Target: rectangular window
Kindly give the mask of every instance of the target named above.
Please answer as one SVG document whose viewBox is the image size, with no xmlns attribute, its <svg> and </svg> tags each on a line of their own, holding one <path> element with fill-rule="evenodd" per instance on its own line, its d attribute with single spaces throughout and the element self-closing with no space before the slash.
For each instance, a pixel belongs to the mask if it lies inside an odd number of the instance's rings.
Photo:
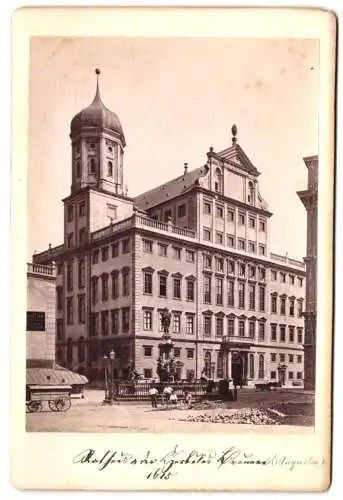
<svg viewBox="0 0 343 500">
<path fill-rule="evenodd" d="M 108 311 L 102 311 L 101 314 L 101 332 L 102 336 L 107 336 L 108 334 L 108 317 L 109 319 Z"/>
<path fill-rule="evenodd" d="M 285 342 L 286 340 L 286 329 L 285 325 L 280 325 L 280 342 Z"/>
<path fill-rule="evenodd" d="M 295 330 L 294 326 L 289 326 L 289 341 L 290 343 L 294 343 L 294 328 Z"/>
<path fill-rule="evenodd" d="M 195 258 L 195 254 L 194 251 L 186 250 L 186 261 L 189 262 L 194 262 Z"/>
<path fill-rule="evenodd" d="M 107 216 L 110 220 L 111 223 L 115 220 L 117 219 L 117 206 L 113 205 L 107 204 Z"/>
<path fill-rule="evenodd" d="M 273 270 L 271 272 L 271 277 L 272 281 L 276 281 L 277 279 L 277 271 Z"/>
<path fill-rule="evenodd" d="M 249 321 L 249 337 L 252 339 L 256 338 L 255 337 L 255 321 Z"/>
<path fill-rule="evenodd" d="M 176 358 L 180 358 L 181 354 L 181 349 L 179 348 L 174 348 L 174 352 L 173 350 L 174 356 Z"/>
<path fill-rule="evenodd" d="M 190 301 L 194 301 L 194 281 L 192 280 L 187 280 L 187 300 Z"/>
<path fill-rule="evenodd" d="M 145 358 L 146 357 L 151 357 L 152 355 L 152 349 L 154 349 L 150 346 L 143 346 L 143 350 Z"/>
<path fill-rule="evenodd" d="M 279 357 L 281 363 L 284 363 L 285 361 L 285 354 L 280 354 Z"/>
<path fill-rule="evenodd" d="M 286 298 L 284 297 L 280 297 L 280 313 L 281 315 L 285 315 L 286 313 Z"/>
<path fill-rule="evenodd" d="M 130 251 L 130 240 L 128 239 L 126 239 L 122 241 L 122 253 L 125 254 L 129 253 Z"/>
<path fill-rule="evenodd" d="M 255 229 L 256 223 L 256 219 L 252 217 L 249 217 L 249 228 L 254 229 Z"/>
<path fill-rule="evenodd" d="M 57 286 L 56 289 L 56 306 L 58 311 L 62 310 L 63 308 L 63 287 L 61 286 Z"/>
<path fill-rule="evenodd" d="M 277 297 L 276 295 L 272 295 L 271 298 L 271 312 L 274 314 L 278 313 L 277 312 Z"/>
<path fill-rule="evenodd" d="M 245 223 L 245 215 L 240 213 L 239 212 L 238 218 L 238 222 L 240 225 L 244 225 Z"/>
<path fill-rule="evenodd" d="M 228 320 L 228 336 L 234 336 L 234 319 L 230 318 Z"/>
<path fill-rule="evenodd" d="M 119 297 L 119 275 L 118 271 L 114 271 L 111 273 L 112 279 L 112 298 L 116 298 Z"/>
<path fill-rule="evenodd" d="M 265 339 L 265 323 L 261 321 L 260 323 L 259 321 L 259 341 L 264 341 Z"/>
<path fill-rule="evenodd" d="M 85 229 L 84 227 L 79 230 L 79 244 L 81 245 L 86 243 L 86 227 Z"/>
<path fill-rule="evenodd" d="M 294 285 L 295 279 L 293 275 L 289 275 L 289 281 L 291 285 Z"/>
<path fill-rule="evenodd" d="M 185 216 L 186 214 L 186 206 L 187 205 L 183 204 L 179 206 L 178 207 L 178 217 L 181 218 Z"/>
<path fill-rule="evenodd" d="M 211 241 L 212 237 L 211 239 L 211 230 L 206 228 L 204 228 L 203 231 L 203 239 L 206 241 Z"/>
<path fill-rule="evenodd" d="M 180 299 L 181 297 L 181 279 L 177 278 L 173 278 L 173 298 Z"/>
<path fill-rule="evenodd" d="M 119 254 L 119 242 L 118 242 L 111 244 L 112 254 L 112 258 L 117 257 Z"/>
<path fill-rule="evenodd" d="M 173 332 L 176 333 L 180 333 L 181 329 L 181 314 L 179 313 L 174 313 L 173 316 Z"/>
<path fill-rule="evenodd" d="M 266 251 L 265 246 L 260 244 L 259 247 L 259 254 L 264 256 L 266 253 Z"/>
<path fill-rule="evenodd" d="M 227 219 L 229 222 L 233 222 L 234 220 L 234 210 L 230 209 L 228 209 L 227 212 Z"/>
<path fill-rule="evenodd" d="M 259 280 L 261 281 L 265 281 L 266 276 L 266 272 L 264 268 L 259 268 Z"/>
<path fill-rule="evenodd" d="M 206 275 L 205 277 L 204 275 L 204 302 L 210 304 L 211 302 L 211 277 Z"/>
<path fill-rule="evenodd" d="M 67 247 L 70 248 L 73 246 L 73 233 L 69 233 L 67 236 Z"/>
<path fill-rule="evenodd" d="M 238 241 L 238 249 L 242 251 L 245 250 L 245 240 L 239 238 Z"/>
<path fill-rule="evenodd" d="M 67 300 L 67 323 L 68 325 L 72 325 L 73 323 L 73 297 L 68 297 Z"/>
<path fill-rule="evenodd" d="M 212 265 L 212 261 L 211 256 L 207 255 L 204 255 L 204 268 L 209 269 L 211 269 Z"/>
<path fill-rule="evenodd" d="M 259 223 L 259 231 L 264 232 L 265 232 L 266 228 L 266 222 L 262 220 L 260 220 Z"/>
<path fill-rule="evenodd" d="M 298 344 L 302 344 L 303 342 L 303 331 L 302 327 L 298 327 L 297 330 L 297 342 Z"/>
<path fill-rule="evenodd" d="M 70 204 L 67 208 L 67 222 L 72 222 L 73 218 L 73 206 L 71 205 Z"/>
<path fill-rule="evenodd" d="M 219 258 L 216 258 L 216 271 L 219 272 L 224 272 L 224 260 L 225 259 L 217 257 Z"/>
<path fill-rule="evenodd" d="M 290 299 L 289 304 L 289 314 L 290 316 L 294 316 L 295 312 L 294 310 L 295 308 L 295 303 L 294 299 Z"/>
<path fill-rule="evenodd" d="M 235 264 L 234 260 L 231 260 L 231 258 L 228 262 L 228 273 L 230 274 L 234 274 L 235 272 Z"/>
<path fill-rule="evenodd" d="M 221 317 L 216 317 L 216 336 L 220 336 L 219 337 L 223 336 L 223 318 Z"/>
<path fill-rule="evenodd" d="M 239 320 L 238 325 L 238 333 L 240 337 L 244 337 L 245 335 L 245 320 Z"/>
<path fill-rule="evenodd" d="M 173 247 L 173 258 L 177 260 L 180 260 L 181 258 L 181 248 L 177 247 Z"/>
<path fill-rule="evenodd" d="M 302 372 L 297 372 L 297 380 L 302 380 L 303 377 Z"/>
<path fill-rule="evenodd" d="M 271 341 L 276 341 L 277 339 L 277 325 L 275 324 L 271 324 Z"/>
<path fill-rule="evenodd" d="M 276 379 L 276 371 L 271 371 L 270 374 L 271 381 L 272 380 Z"/>
<path fill-rule="evenodd" d="M 221 278 L 216 278 L 216 305 L 223 305 L 223 279 Z"/>
<path fill-rule="evenodd" d="M 216 217 L 221 218 L 225 217 L 224 216 L 224 210 L 222 206 L 216 205 Z"/>
<path fill-rule="evenodd" d="M 234 282 L 233 280 L 229 280 L 228 283 L 228 306 L 233 307 L 234 307 Z"/>
<path fill-rule="evenodd" d="M 83 294 L 78 296 L 78 317 L 80 325 L 85 323 L 85 294 Z"/>
<path fill-rule="evenodd" d="M 302 355 L 297 355 L 297 361 L 298 363 L 302 363 Z"/>
<path fill-rule="evenodd" d="M 118 309 L 115 309 L 111 310 L 111 332 L 113 335 L 117 335 L 119 332 L 119 311 Z"/>
<path fill-rule="evenodd" d="M 143 329 L 146 331 L 151 331 L 152 329 L 152 311 L 148 310 L 144 310 L 143 313 Z"/>
<path fill-rule="evenodd" d="M 167 245 L 159 243 L 158 244 L 158 255 L 161 256 L 166 257 L 167 255 Z"/>
<path fill-rule="evenodd" d="M 255 280 L 256 278 L 256 267 L 254 266 L 249 266 L 249 279 Z"/>
<path fill-rule="evenodd" d="M 297 304 L 298 312 L 298 317 L 301 318 L 302 316 L 302 302 L 300 299 Z"/>
<path fill-rule="evenodd" d="M 92 304 L 95 305 L 98 301 L 98 277 L 92 277 L 91 284 L 91 296 Z"/>
<path fill-rule="evenodd" d="M 187 358 L 189 359 L 193 359 L 194 357 L 194 349 L 186 349 L 187 354 Z"/>
<path fill-rule="evenodd" d="M 234 236 L 230 235 L 227 235 L 227 246 L 231 248 L 234 248 Z"/>
<path fill-rule="evenodd" d="M 148 253 L 152 253 L 153 249 L 153 242 L 149 240 L 143 240 L 143 252 Z"/>
<path fill-rule="evenodd" d="M 84 288 L 85 286 L 85 261 L 84 259 L 80 259 L 78 265 L 78 282 L 79 288 Z"/>
<path fill-rule="evenodd" d="M 212 210 L 211 209 L 211 203 L 207 202 L 204 202 L 203 208 L 204 214 L 210 215 Z"/>
<path fill-rule="evenodd" d="M 239 283 L 238 286 L 239 302 L 238 306 L 240 309 L 244 309 L 245 307 L 245 284 L 243 283 Z"/>
<path fill-rule="evenodd" d="M 123 308 L 122 311 L 122 329 L 124 333 L 125 333 L 129 332 L 130 326 L 130 309 L 128 308 Z"/>
<path fill-rule="evenodd" d="M 253 242 L 249 241 L 248 246 L 248 251 L 251 253 L 255 253 L 256 251 L 256 244 Z"/>
<path fill-rule="evenodd" d="M 144 272 L 144 294 L 152 294 L 152 274 L 150 273 Z"/>
<path fill-rule="evenodd" d="M 280 272 L 280 280 L 282 283 L 286 283 L 286 274 L 282 272 Z"/>
<path fill-rule="evenodd" d="M 108 299 L 108 276 L 107 274 L 103 274 L 101 278 L 102 282 L 102 301 L 107 301 Z"/>
<path fill-rule="evenodd" d="M 165 222 L 169 222 L 169 219 L 171 222 L 172 215 L 172 211 L 170 210 L 168 210 L 164 212 L 164 220 Z"/>
<path fill-rule="evenodd" d="M 276 362 L 276 353 L 272 353 L 271 352 L 270 357 L 271 362 Z"/>
<path fill-rule="evenodd" d="M 90 320 L 90 336 L 92 336 L 93 337 L 98 335 L 99 333 L 99 313 L 91 313 Z"/>
<path fill-rule="evenodd" d="M 289 375 L 289 379 L 292 380 L 294 379 L 294 372 L 290 371 L 288 375 Z"/>
<path fill-rule="evenodd" d="M 189 334 L 194 334 L 194 315 L 186 315 L 186 333 Z"/>
<path fill-rule="evenodd" d="M 264 312 L 265 310 L 265 287 L 263 286 L 259 286 L 259 310 L 260 312 Z"/>
<path fill-rule="evenodd" d="M 107 246 L 108 247 L 103 247 L 101 250 L 101 255 L 102 261 L 107 261 L 109 257 L 109 247 Z"/>
<path fill-rule="evenodd" d="M 79 204 L 79 217 L 82 217 L 86 215 L 86 206 L 85 202 L 83 202 Z"/>
<path fill-rule="evenodd" d="M 294 361 L 294 355 L 293 354 L 289 354 L 288 357 L 288 359 L 289 363 L 293 363 Z"/>
<path fill-rule="evenodd" d="M 249 309 L 251 310 L 255 310 L 255 292 L 256 290 L 255 285 L 249 285 Z"/>
<path fill-rule="evenodd" d="M 124 271 L 122 275 L 122 282 L 123 296 L 129 296 L 130 294 L 130 275 L 129 271 Z"/>
<path fill-rule="evenodd" d="M 58 341 L 62 341 L 64 338 L 63 325 L 63 321 L 62 319 L 58 319 L 56 322 L 56 331 L 57 339 Z"/>
<path fill-rule="evenodd" d="M 153 373 L 152 369 L 148 368 L 144 368 L 143 372 L 145 380 L 146 379 L 151 379 L 153 375 Z"/>
<path fill-rule="evenodd" d="M 67 265 L 67 291 L 72 291 L 73 289 L 73 263 L 71 262 L 70 261 Z"/>
<path fill-rule="evenodd" d="M 210 337 L 212 332 L 212 317 L 210 316 L 204 316 L 204 336 L 206 337 Z"/>
<path fill-rule="evenodd" d="M 166 297 L 167 295 L 167 277 L 162 275 L 160 275 L 159 278 L 159 296 L 162 297 Z"/>
<path fill-rule="evenodd" d="M 301 287 L 303 286 L 303 278 L 298 277 L 297 282 L 298 280 L 298 286 Z"/>
<path fill-rule="evenodd" d="M 219 231 L 216 231 L 216 236 L 215 241 L 217 244 L 221 244 L 222 246 L 223 242 L 223 233 Z"/>
<path fill-rule="evenodd" d="M 92 256 L 92 262 L 93 264 L 97 264 L 99 261 L 99 250 L 97 249 L 98 250 L 94 250 Z"/>
</svg>

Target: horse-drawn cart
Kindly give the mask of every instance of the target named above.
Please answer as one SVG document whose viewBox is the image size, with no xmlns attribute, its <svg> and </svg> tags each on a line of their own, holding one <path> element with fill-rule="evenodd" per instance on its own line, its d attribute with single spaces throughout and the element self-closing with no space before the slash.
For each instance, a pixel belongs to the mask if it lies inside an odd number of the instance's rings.
<svg viewBox="0 0 343 500">
<path fill-rule="evenodd" d="M 28 412 L 40 412 L 43 408 L 43 402 L 47 400 L 49 409 L 54 412 L 67 411 L 71 405 L 71 400 L 70 395 L 73 388 L 69 385 L 26 385 L 26 407 Z"/>
</svg>

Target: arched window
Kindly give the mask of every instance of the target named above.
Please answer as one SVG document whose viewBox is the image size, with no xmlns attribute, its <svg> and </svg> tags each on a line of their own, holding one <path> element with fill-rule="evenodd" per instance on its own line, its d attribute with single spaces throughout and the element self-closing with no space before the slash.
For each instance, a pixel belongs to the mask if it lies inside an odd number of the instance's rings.
<svg viewBox="0 0 343 500">
<path fill-rule="evenodd" d="M 110 160 L 108 163 L 108 176 L 113 177 L 113 164 Z"/>
<path fill-rule="evenodd" d="M 258 378 L 260 379 L 264 379 L 264 356 L 265 355 L 261 354 L 259 356 L 259 371 Z"/>
<path fill-rule="evenodd" d="M 84 337 L 81 336 L 79 339 L 78 348 L 78 359 L 79 363 L 83 363 L 85 360 L 85 344 Z"/>
<path fill-rule="evenodd" d="M 73 351 L 72 340 L 69 336 L 67 343 L 67 361 L 68 363 L 72 363 L 73 361 Z"/>
<path fill-rule="evenodd" d="M 254 204 L 254 186 L 253 182 L 250 181 L 248 184 L 248 203 L 253 204 Z"/>
<path fill-rule="evenodd" d="M 76 178 L 80 178 L 81 176 L 81 166 L 80 161 L 77 161 L 76 164 Z"/>
<path fill-rule="evenodd" d="M 224 378 L 223 361 L 223 353 L 220 351 L 219 350 L 217 357 L 217 378 L 221 379 Z"/>
<path fill-rule="evenodd" d="M 249 377 L 250 379 L 254 379 L 254 354 L 249 353 Z"/>
<path fill-rule="evenodd" d="M 215 172 L 214 187 L 215 191 L 221 193 L 223 192 L 222 185 L 222 173 L 220 169 L 221 168 L 216 168 Z"/>
<path fill-rule="evenodd" d="M 206 377 L 211 378 L 212 374 L 211 373 L 211 354 L 210 352 L 206 352 L 205 354 L 204 361 L 204 370 Z"/>
<path fill-rule="evenodd" d="M 90 171 L 91 173 L 95 173 L 96 171 L 96 163 L 94 158 L 91 158 L 90 161 Z"/>
</svg>

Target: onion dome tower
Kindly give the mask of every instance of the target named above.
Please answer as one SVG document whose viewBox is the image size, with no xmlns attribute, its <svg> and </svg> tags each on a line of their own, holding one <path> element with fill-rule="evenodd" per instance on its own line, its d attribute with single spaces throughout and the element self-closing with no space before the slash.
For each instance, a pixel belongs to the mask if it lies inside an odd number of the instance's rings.
<svg viewBox="0 0 343 500">
<path fill-rule="evenodd" d="M 124 135 L 120 121 L 117 115 L 108 109 L 101 100 L 99 88 L 99 80 L 100 70 L 96 68 L 95 72 L 97 80 L 95 96 L 92 103 L 73 117 L 70 127 L 70 137 L 72 145 L 72 183 L 71 190 L 73 194 L 86 187 L 94 187 L 115 194 L 123 195 L 123 151 L 126 144 Z"/>
</svg>

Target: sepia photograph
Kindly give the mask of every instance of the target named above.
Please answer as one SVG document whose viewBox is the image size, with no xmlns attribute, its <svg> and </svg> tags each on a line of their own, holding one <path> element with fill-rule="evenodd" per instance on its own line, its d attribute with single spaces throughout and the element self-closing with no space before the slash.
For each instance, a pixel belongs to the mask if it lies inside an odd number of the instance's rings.
<svg viewBox="0 0 343 500">
<path fill-rule="evenodd" d="M 332 220 L 332 200 L 323 201 L 318 194 L 318 181 L 325 166 L 320 153 L 321 57 L 320 38 L 296 36 L 196 36 L 68 35 L 31 34 L 27 48 L 28 64 L 27 184 L 25 293 L 26 297 L 26 351 L 21 393 L 26 433 L 37 437 L 64 433 L 80 436 L 93 433 L 195 435 L 269 435 L 274 442 L 281 437 L 316 437 L 318 399 L 317 338 L 318 202 Z M 171 479 L 176 463 L 234 462 L 248 459 L 232 452 L 184 453 L 173 447 L 173 462 L 147 474 L 145 479 Z M 81 445 L 71 463 L 109 467 L 118 455 Z M 320 405 L 327 418 L 327 441 L 330 433 L 330 400 Z M 323 459 L 310 456 L 308 465 L 319 467 Z M 329 343 L 332 323 L 326 325 Z"/>
</svg>

